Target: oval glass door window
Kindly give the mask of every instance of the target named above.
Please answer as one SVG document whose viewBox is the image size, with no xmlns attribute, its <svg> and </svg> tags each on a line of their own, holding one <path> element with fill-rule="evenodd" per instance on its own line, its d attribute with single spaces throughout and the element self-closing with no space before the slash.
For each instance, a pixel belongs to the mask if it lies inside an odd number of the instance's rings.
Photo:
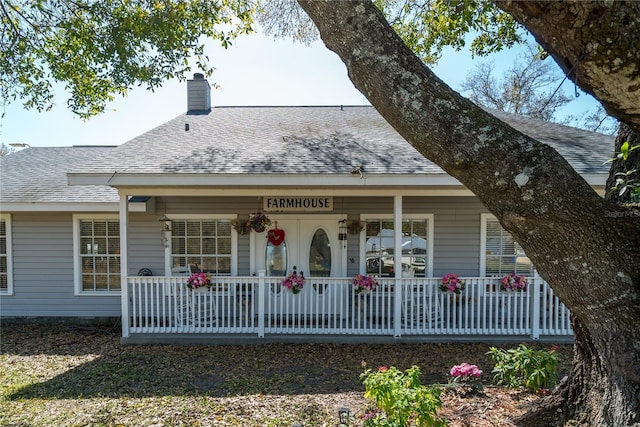
<svg viewBox="0 0 640 427">
<path fill-rule="evenodd" d="M 331 249 L 328 236 L 324 229 L 318 229 L 314 234 L 310 247 L 309 254 L 309 276 L 314 277 L 330 277 L 332 261 L 331 256 Z M 327 286 L 326 284 L 314 283 L 313 286 L 316 291 L 320 294 L 324 292 Z"/>
<path fill-rule="evenodd" d="M 267 240 L 265 264 L 266 270 L 266 276 L 271 276 L 282 277 L 286 276 L 287 268 L 287 260 L 286 241 L 284 241 L 280 244 L 276 246 Z M 272 292 L 276 293 L 280 293 L 281 289 L 281 284 L 276 285 L 272 285 Z"/>
</svg>

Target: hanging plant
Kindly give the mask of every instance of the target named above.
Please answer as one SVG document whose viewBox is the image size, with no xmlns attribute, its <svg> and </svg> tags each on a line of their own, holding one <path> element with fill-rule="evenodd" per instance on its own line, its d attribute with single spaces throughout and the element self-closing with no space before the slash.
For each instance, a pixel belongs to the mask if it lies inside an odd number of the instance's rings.
<svg viewBox="0 0 640 427">
<path fill-rule="evenodd" d="M 249 222 L 248 224 L 250 229 L 256 232 L 260 233 L 265 231 L 267 227 L 271 224 L 271 220 L 268 217 L 264 212 L 258 211 L 250 214 L 249 218 Z"/>
<path fill-rule="evenodd" d="M 240 221 L 240 220 L 236 218 L 231 221 L 231 225 L 233 229 L 241 235 L 245 235 L 249 230 L 249 228 L 248 223 L 244 221 Z"/>
</svg>

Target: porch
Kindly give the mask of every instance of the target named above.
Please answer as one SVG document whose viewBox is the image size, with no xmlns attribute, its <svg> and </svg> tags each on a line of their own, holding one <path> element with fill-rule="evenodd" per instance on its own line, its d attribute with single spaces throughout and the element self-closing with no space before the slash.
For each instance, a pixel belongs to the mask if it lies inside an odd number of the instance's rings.
<svg viewBox="0 0 640 427">
<path fill-rule="evenodd" d="M 304 287 L 299 294 L 293 294 L 280 285 L 281 278 L 261 275 L 242 277 L 215 277 L 210 288 L 191 290 L 185 286 L 185 277 L 128 277 L 122 301 L 123 342 L 142 336 L 171 339 L 180 336 L 221 338 L 231 336 L 262 339 L 277 337 L 331 336 L 348 338 L 358 336 L 423 339 L 466 337 L 515 340 L 549 338 L 570 339 L 572 335 L 568 310 L 553 293 L 550 287 L 540 277 L 529 277 L 526 291 L 500 291 L 499 278 L 465 277 L 466 287 L 461 294 L 444 293 L 439 288 L 441 278 L 381 278 L 376 289 L 366 294 L 356 294 L 350 278 L 308 277 Z"/>
</svg>

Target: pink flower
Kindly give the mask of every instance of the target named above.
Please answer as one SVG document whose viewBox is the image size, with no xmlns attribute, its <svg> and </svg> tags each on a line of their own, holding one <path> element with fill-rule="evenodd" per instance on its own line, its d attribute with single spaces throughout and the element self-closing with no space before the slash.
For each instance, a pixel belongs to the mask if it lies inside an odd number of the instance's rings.
<svg viewBox="0 0 640 427">
<path fill-rule="evenodd" d="M 514 272 L 512 272 L 503 277 L 500 281 L 503 290 L 511 291 L 518 290 L 525 290 L 527 285 L 527 278 L 521 275 L 518 275 Z"/>
<path fill-rule="evenodd" d="M 458 275 L 451 273 L 449 273 L 443 276 L 440 288 L 443 291 L 450 292 L 458 294 L 463 290 L 464 290 L 465 284 L 463 280 L 459 279 Z"/>
<path fill-rule="evenodd" d="M 366 421 L 372 419 L 376 417 L 378 415 L 374 412 L 368 412 L 362 416 L 362 420 Z"/>
<path fill-rule="evenodd" d="M 381 366 L 378 368 L 378 372 L 384 372 L 388 370 L 388 367 L 384 366 Z"/>
<path fill-rule="evenodd" d="M 207 273 L 201 273 L 195 273 L 190 276 L 187 280 L 187 287 L 194 289 L 210 285 L 211 284 L 210 277 Z"/>
<path fill-rule="evenodd" d="M 352 282 L 355 287 L 356 294 L 367 291 L 372 291 L 377 287 L 378 283 L 374 276 L 368 275 L 363 275 L 359 274 L 355 276 Z"/>
<path fill-rule="evenodd" d="M 482 372 L 476 365 L 472 365 L 465 362 L 459 365 L 455 365 L 455 366 L 451 368 L 450 372 L 451 376 L 456 377 L 473 377 L 477 378 L 481 376 Z"/>
</svg>

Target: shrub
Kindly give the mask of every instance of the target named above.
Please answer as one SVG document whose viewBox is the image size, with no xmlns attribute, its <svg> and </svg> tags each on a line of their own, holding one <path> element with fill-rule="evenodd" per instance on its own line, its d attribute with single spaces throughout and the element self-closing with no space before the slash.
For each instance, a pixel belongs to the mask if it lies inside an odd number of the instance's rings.
<svg viewBox="0 0 640 427">
<path fill-rule="evenodd" d="M 551 389 L 557 382 L 557 355 L 554 348 L 550 350 L 534 350 L 521 343 L 516 349 L 504 350 L 491 347 L 489 353 L 496 364 L 492 372 L 494 375 L 494 380 L 499 384 L 512 388 L 524 387 L 534 392 L 544 389 Z"/>
<path fill-rule="evenodd" d="M 392 427 L 404 427 L 409 426 L 411 421 L 420 427 L 435 426 L 448 426 L 446 419 L 438 416 L 436 411 L 443 406 L 440 397 L 441 391 L 438 386 L 426 387 L 420 383 L 420 371 L 417 365 L 413 367 L 403 372 L 394 367 L 380 367 L 375 373 L 367 369 L 361 376 L 365 389 L 365 397 L 374 401 L 377 407 L 383 413 L 375 413 L 366 415 L 364 425 L 368 427 L 379 426 Z"/>
<path fill-rule="evenodd" d="M 469 393 L 479 393 L 483 391 L 483 388 L 481 380 L 482 371 L 475 365 L 464 362 L 462 364 L 453 366 L 450 371 L 451 379 L 448 384 L 451 386 L 462 386 L 466 388 Z"/>
</svg>

